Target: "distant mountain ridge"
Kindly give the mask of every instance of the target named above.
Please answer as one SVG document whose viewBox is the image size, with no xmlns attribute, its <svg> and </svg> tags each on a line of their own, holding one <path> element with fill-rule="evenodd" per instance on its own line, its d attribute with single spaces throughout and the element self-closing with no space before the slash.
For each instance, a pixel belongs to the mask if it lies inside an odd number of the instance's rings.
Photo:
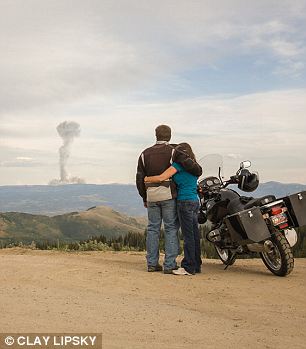
<svg viewBox="0 0 306 349">
<path fill-rule="evenodd" d="M 0 186 L 0 212 L 21 212 L 33 214 L 41 214 L 50 216 L 67 213 L 75 211 L 84 211 L 91 207 L 101 205 L 110 207 L 116 211 L 121 212 L 130 216 L 145 216 L 146 212 L 141 199 L 134 185 L 112 184 L 97 185 L 93 184 L 75 184 L 71 185 L 54 186 L 44 185 L 14 186 Z M 252 193 L 242 194 L 257 197 L 269 194 L 274 194 L 277 198 L 301 191 L 306 190 L 306 185 L 300 184 L 288 184 L 276 182 L 269 182 L 260 184 L 258 189 Z"/>
<path fill-rule="evenodd" d="M 141 197 L 138 194 L 136 187 L 133 185 L 109 184 L 102 185 L 88 184 L 72 184 L 70 185 L 61 185 L 57 186 L 47 185 L 42 185 L 0 186 L 0 212 L 11 212 L 9 211 L 49 215 L 49 216 L 77 211 L 83 211 L 94 206 L 108 206 L 117 211 L 122 212 L 130 216 L 142 216 L 146 215 L 146 211 L 143 205 Z"/>
<path fill-rule="evenodd" d="M 263 196 L 268 194 L 272 194 L 279 198 L 292 194 L 302 191 L 306 190 L 306 183 L 304 186 L 303 184 L 291 183 L 288 184 L 272 181 L 264 183 L 263 183 L 259 185 L 258 189 L 252 193 L 250 193 L 252 196 L 257 197 Z"/>
</svg>

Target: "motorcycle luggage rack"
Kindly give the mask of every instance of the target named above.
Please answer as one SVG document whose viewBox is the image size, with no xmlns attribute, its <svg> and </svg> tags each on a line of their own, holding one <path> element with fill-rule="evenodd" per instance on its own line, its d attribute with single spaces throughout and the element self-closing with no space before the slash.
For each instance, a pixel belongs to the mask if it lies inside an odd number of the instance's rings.
<svg viewBox="0 0 306 349">
<path fill-rule="evenodd" d="M 290 214 L 293 219 L 294 226 L 298 227 L 305 226 L 306 224 L 306 191 L 303 191 L 298 193 L 290 195 L 286 197 L 282 198 L 285 202 Z"/>
<path fill-rule="evenodd" d="M 262 213 L 259 207 L 253 207 L 253 208 L 241 211 L 231 215 L 227 216 L 224 221 L 228 229 L 231 236 L 232 240 L 240 245 L 245 245 L 249 243 L 258 242 L 262 241 L 270 237 L 271 235 L 266 223 L 263 217 L 262 218 Z"/>
</svg>

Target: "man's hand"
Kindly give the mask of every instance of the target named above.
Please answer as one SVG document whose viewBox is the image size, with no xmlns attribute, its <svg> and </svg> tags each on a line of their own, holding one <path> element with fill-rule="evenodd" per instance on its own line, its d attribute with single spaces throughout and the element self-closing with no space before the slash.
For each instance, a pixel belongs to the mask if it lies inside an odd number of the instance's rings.
<svg viewBox="0 0 306 349">
<path fill-rule="evenodd" d="M 186 153 L 185 152 L 176 150 L 174 154 L 174 156 L 173 161 L 178 163 L 188 172 L 197 177 L 200 177 L 202 174 L 202 167 L 195 161 Z"/>
<path fill-rule="evenodd" d="M 144 207 L 147 208 L 147 202 L 144 202 Z"/>
</svg>

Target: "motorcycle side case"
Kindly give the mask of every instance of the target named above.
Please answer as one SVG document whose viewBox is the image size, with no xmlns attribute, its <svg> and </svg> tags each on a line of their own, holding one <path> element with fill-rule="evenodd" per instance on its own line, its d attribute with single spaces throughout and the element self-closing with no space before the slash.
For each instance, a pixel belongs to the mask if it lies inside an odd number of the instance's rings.
<svg viewBox="0 0 306 349">
<path fill-rule="evenodd" d="M 290 195 L 281 199 L 285 200 L 284 201 L 294 222 L 294 226 L 298 227 L 306 225 L 306 191 Z"/>
<path fill-rule="evenodd" d="M 259 207 L 253 207 L 253 208 L 236 213 L 225 218 L 225 223 L 234 242 L 237 242 L 241 245 L 257 242 L 260 242 L 271 237 L 270 232 L 263 217 Z"/>
</svg>

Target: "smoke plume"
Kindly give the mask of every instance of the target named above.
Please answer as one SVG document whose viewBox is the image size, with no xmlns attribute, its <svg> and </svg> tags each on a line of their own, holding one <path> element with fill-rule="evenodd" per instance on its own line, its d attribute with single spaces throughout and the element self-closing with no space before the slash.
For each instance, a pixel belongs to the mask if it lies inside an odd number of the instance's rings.
<svg viewBox="0 0 306 349">
<path fill-rule="evenodd" d="M 60 167 L 60 179 L 53 179 L 49 184 L 57 185 L 58 184 L 86 183 L 83 179 L 76 177 L 69 177 L 67 170 L 67 164 L 70 154 L 71 145 L 75 137 L 78 137 L 80 134 L 80 125 L 73 121 L 64 121 L 57 126 L 57 131 L 59 135 L 63 140 L 63 145 L 59 149 L 59 153 L 60 159 L 59 163 Z"/>
</svg>

